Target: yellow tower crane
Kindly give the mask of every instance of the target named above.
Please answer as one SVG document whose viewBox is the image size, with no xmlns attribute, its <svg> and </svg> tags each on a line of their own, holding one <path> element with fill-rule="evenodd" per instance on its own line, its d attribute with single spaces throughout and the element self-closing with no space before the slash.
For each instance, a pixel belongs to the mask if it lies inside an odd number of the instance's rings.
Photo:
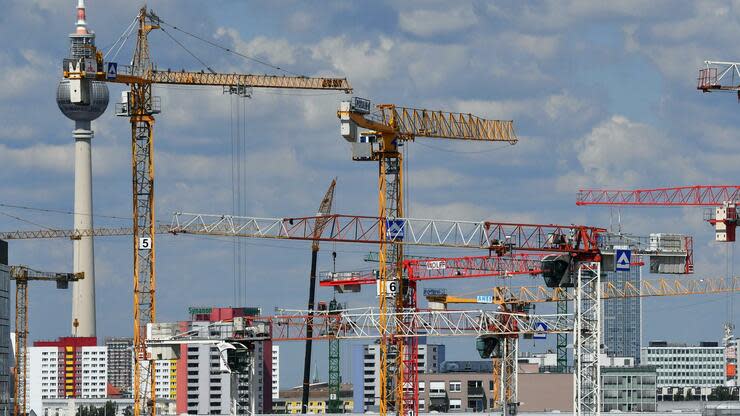
<svg viewBox="0 0 740 416">
<path fill-rule="evenodd" d="M 56 283 L 58 289 L 67 289 L 70 282 L 78 281 L 84 278 L 84 273 L 52 273 L 39 271 L 23 266 L 11 266 L 10 271 L 10 279 L 16 281 L 15 302 L 15 328 L 16 336 L 15 355 L 16 359 L 15 366 L 16 374 L 14 388 L 15 403 L 14 408 L 14 416 L 25 416 L 27 412 L 27 395 L 28 363 L 27 358 L 28 320 L 28 281 L 52 281 Z"/>
<path fill-rule="evenodd" d="M 155 235 L 157 230 L 155 221 L 153 135 L 154 115 L 160 112 L 159 99 L 151 93 L 154 84 L 168 84 L 198 86 L 220 86 L 232 93 L 243 95 L 252 88 L 260 88 L 343 91 L 349 94 L 352 89 L 347 80 L 342 78 L 217 73 L 209 68 L 209 72 L 167 71 L 158 70 L 151 57 L 148 40 L 149 33 L 168 24 L 150 10 L 143 6 L 138 15 L 138 30 L 136 44 L 130 66 L 126 67 L 103 61 L 103 55 L 91 45 L 85 45 L 93 49 L 89 55 L 95 58 L 82 58 L 83 62 L 65 62 L 63 76 L 79 84 L 84 92 L 86 80 L 96 80 L 130 85 L 124 102 L 117 105 L 117 115 L 129 117 L 131 125 L 132 170 L 133 188 L 133 272 L 134 334 L 135 365 L 133 382 L 134 398 L 134 416 L 139 416 L 143 413 L 156 415 L 154 373 L 146 369 L 153 368 L 145 343 L 147 324 L 155 321 L 156 315 Z M 146 392 L 142 392 L 143 387 L 150 390 L 148 402 Z M 145 377 L 148 385 L 142 386 Z M 86 94 L 80 94 L 82 100 Z M 147 370 L 148 376 L 143 375 Z"/>
<path fill-rule="evenodd" d="M 488 120 L 467 114 L 398 107 L 392 104 L 380 104 L 372 112 L 370 100 L 354 97 L 349 101 L 342 102 L 338 114 L 341 124 L 341 135 L 351 143 L 353 160 L 379 162 L 378 185 L 379 217 L 384 218 L 379 227 L 379 277 L 378 281 L 381 335 L 379 353 L 379 409 L 382 416 L 388 413 L 390 403 L 394 403 L 397 415 L 418 414 L 418 403 L 413 392 L 417 389 L 418 365 L 416 358 L 418 345 L 416 338 L 400 338 L 395 336 L 395 326 L 412 324 L 408 322 L 388 322 L 387 313 L 415 307 L 413 288 L 402 276 L 403 246 L 392 242 L 403 239 L 404 227 L 403 221 L 399 219 L 404 217 L 403 198 L 403 161 L 400 149 L 403 144 L 418 137 L 445 139 L 517 143 L 512 121 Z M 392 386 L 388 372 L 395 373 L 395 390 Z M 358 128 L 369 130 L 358 135 Z M 386 297 L 393 297 L 391 305 Z"/>
</svg>

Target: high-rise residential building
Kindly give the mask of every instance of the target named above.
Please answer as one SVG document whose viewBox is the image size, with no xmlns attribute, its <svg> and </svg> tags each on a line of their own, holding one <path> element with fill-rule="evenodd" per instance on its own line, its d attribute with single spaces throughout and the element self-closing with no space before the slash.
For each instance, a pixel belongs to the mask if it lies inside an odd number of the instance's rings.
<svg viewBox="0 0 740 416">
<path fill-rule="evenodd" d="M 157 360 L 155 363 L 155 391 L 157 399 L 163 399 L 176 400 L 177 396 L 177 360 Z"/>
<path fill-rule="evenodd" d="M 30 389 L 28 395 L 29 410 L 33 410 L 38 414 L 42 414 L 42 399 L 98 398 L 107 398 L 107 351 L 105 346 L 98 346 L 95 337 L 62 337 L 55 341 L 37 341 L 29 350 L 28 356 L 29 380 Z"/>
<path fill-rule="evenodd" d="M 10 369 L 14 357 L 11 351 L 10 340 L 10 302 L 9 298 L 10 280 L 8 262 L 8 247 L 7 242 L 0 240 L 0 414 L 5 415 L 10 414 L 12 409 L 10 405 L 12 392 L 10 373 Z"/>
<path fill-rule="evenodd" d="M 279 398 L 280 388 L 280 377 L 279 364 L 280 360 L 279 355 L 280 353 L 280 349 L 278 345 L 272 345 L 272 398 L 275 399 Z"/>
<path fill-rule="evenodd" d="M 380 389 L 378 380 L 379 374 L 379 345 L 375 344 L 353 345 L 353 356 L 352 360 L 354 393 L 353 399 L 354 403 L 354 412 L 361 413 L 367 410 L 373 410 L 379 405 Z M 420 373 L 437 373 L 445 359 L 445 345 L 439 344 L 431 344 L 421 343 L 426 340 L 421 338 L 418 348 L 418 367 Z"/>
<path fill-rule="evenodd" d="M 640 363 L 641 331 L 641 298 L 637 297 L 627 298 L 604 299 L 602 308 L 603 322 L 602 328 L 605 351 L 608 356 L 633 357 L 636 363 Z M 619 290 L 629 283 L 639 287 L 641 276 L 641 267 L 633 264 L 628 271 L 608 271 L 604 273 L 603 281 L 615 285 Z"/>
<path fill-rule="evenodd" d="M 209 344 L 180 345 L 180 357 L 177 361 L 176 397 L 178 413 L 197 414 L 229 414 L 232 408 L 232 397 L 236 401 L 237 413 L 269 413 L 272 408 L 273 382 L 272 371 L 273 355 L 272 342 L 268 340 L 253 343 L 251 351 L 254 365 L 253 374 L 231 374 L 223 372 L 221 368 L 221 356 L 217 346 Z M 226 339 L 231 336 L 232 325 L 218 322 L 239 317 L 246 317 L 259 314 L 259 308 L 209 308 L 190 308 L 191 321 L 182 322 L 179 327 L 183 331 L 191 331 L 205 337 L 222 337 Z"/>
<path fill-rule="evenodd" d="M 657 367 L 657 381 L 658 399 L 672 399 L 674 395 L 684 396 L 688 393 L 694 396 L 708 396 L 714 388 L 725 385 L 725 347 L 716 342 L 701 342 L 697 345 L 670 343 L 663 341 L 652 341 L 648 347 L 642 347 L 642 364 Z"/>
<path fill-rule="evenodd" d="M 132 393 L 133 355 L 133 338 L 107 338 L 105 342 L 108 353 L 108 382 L 112 387 L 120 392 L 122 396 L 129 397 Z"/>
</svg>

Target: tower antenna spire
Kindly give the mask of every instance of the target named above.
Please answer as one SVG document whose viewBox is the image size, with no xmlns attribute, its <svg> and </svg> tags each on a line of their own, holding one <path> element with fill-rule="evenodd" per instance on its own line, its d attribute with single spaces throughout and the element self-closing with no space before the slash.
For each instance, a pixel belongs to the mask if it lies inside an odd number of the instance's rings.
<svg viewBox="0 0 740 416">
<path fill-rule="evenodd" d="M 77 12 L 76 33 L 79 34 L 87 34 L 89 33 L 87 28 L 85 3 L 84 0 L 78 0 L 77 8 Z"/>
</svg>

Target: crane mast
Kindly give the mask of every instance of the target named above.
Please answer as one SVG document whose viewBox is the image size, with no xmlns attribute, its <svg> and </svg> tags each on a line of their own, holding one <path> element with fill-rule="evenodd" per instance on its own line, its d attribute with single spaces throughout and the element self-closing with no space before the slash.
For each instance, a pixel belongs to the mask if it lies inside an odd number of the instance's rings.
<svg viewBox="0 0 740 416">
<path fill-rule="evenodd" d="M 23 266 L 12 266 L 9 271 L 10 279 L 16 281 L 15 304 L 15 328 L 16 334 L 15 361 L 16 374 L 14 386 L 14 395 L 15 399 L 14 410 L 14 416 L 27 416 L 28 374 L 28 361 L 27 357 L 28 337 L 28 282 L 33 281 L 55 281 L 58 289 L 67 289 L 69 282 L 79 281 L 84 278 L 84 272 L 72 273 L 52 273 L 39 271 Z"/>
<path fill-rule="evenodd" d="M 416 310 L 416 283 L 403 276 L 403 246 L 386 242 L 391 239 L 403 239 L 404 227 L 403 185 L 403 158 L 400 148 L 405 142 L 421 137 L 467 140 L 516 142 L 512 121 L 485 120 L 471 115 L 398 107 L 392 104 L 377 104 L 377 113 L 371 114 L 370 100 L 355 97 L 350 101 L 342 102 L 338 114 L 341 121 L 341 131 L 344 138 L 352 143 L 354 160 L 378 161 L 378 216 L 384 219 L 378 228 L 379 236 L 379 259 L 378 294 L 379 299 L 381 336 L 379 347 L 379 410 L 381 415 L 386 416 L 392 402 L 398 415 L 418 414 L 418 341 L 415 337 L 407 338 L 394 337 L 396 327 L 413 325 L 414 322 L 388 321 L 386 316 L 392 311 Z M 358 136 L 357 128 L 371 130 Z M 389 374 L 395 374 L 395 381 Z"/>
<path fill-rule="evenodd" d="M 148 36 L 151 31 L 159 29 L 164 22 L 145 6 L 139 10 L 137 39 L 130 67 L 123 68 L 119 77 L 114 63 L 103 62 L 103 54 L 93 48 L 89 61 L 65 62 L 63 76 L 79 84 L 83 92 L 89 80 L 128 84 L 130 89 L 125 95 L 124 102 L 117 105 L 117 115 L 129 118 L 131 123 L 133 232 L 134 330 L 135 367 L 134 374 L 134 416 L 139 416 L 143 412 L 156 416 L 153 363 L 148 355 L 145 344 L 146 324 L 156 320 L 156 276 L 155 235 L 157 231 L 155 217 L 154 183 L 155 177 L 153 139 L 154 115 L 160 112 L 159 99 L 152 94 L 153 84 L 201 85 L 233 87 L 235 91 L 242 91 L 248 88 L 278 88 L 332 90 L 348 92 L 352 89 L 346 79 L 342 78 L 232 74 L 160 71 L 156 70 L 149 49 Z M 72 102 L 85 100 L 83 93 Z M 149 400 L 145 400 L 149 388 Z M 144 371 L 148 371 L 148 376 L 144 376 Z"/>
</svg>

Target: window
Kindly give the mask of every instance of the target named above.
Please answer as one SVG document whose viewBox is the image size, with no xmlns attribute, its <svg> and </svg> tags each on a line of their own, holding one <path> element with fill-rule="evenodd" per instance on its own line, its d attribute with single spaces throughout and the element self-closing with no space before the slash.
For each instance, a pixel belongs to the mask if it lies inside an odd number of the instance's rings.
<svg viewBox="0 0 740 416">
<path fill-rule="evenodd" d="M 449 391 L 452 392 L 460 392 L 461 390 L 461 382 L 459 381 L 450 381 L 449 384 Z"/>
<path fill-rule="evenodd" d="M 461 405 L 462 401 L 461 399 L 450 399 L 449 404 L 449 408 L 450 410 L 457 409 L 461 409 Z"/>
</svg>

